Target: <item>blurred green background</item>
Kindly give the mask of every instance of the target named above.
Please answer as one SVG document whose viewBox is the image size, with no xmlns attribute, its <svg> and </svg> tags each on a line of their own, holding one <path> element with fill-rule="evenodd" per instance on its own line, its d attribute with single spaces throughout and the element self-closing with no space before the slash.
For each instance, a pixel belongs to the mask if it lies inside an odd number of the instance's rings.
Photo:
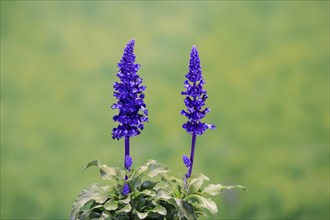
<svg viewBox="0 0 330 220">
<path fill-rule="evenodd" d="M 135 54 L 142 67 L 139 72 L 146 86 L 146 101 L 150 114 L 150 121 L 141 135 L 132 139 L 132 152 L 135 167 L 152 158 L 166 164 L 174 175 L 180 176 L 186 171 L 181 159 L 181 154 L 189 154 L 190 137 L 181 127 L 186 119 L 178 113 L 184 108 L 182 95 L 184 76 L 188 70 L 189 55 L 192 45 L 198 46 L 209 98 L 206 103 L 212 110 L 204 120 L 209 123 L 214 123 L 218 128 L 214 131 L 208 131 L 198 139 L 194 173 L 203 173 L 210 177 L 212 183 L 239 184 L 249 187 L 249 192 L 229 191 L 216 198 L 220 213 L 208 219 L 276 219 L 328 219 L 329 215 L 329 16 L 329 1 L 236 2 L 222 1 L 140 2 L 100 1 L 96 2 L 78 1 L 69 2 L 55 1 L 1 1 L 1 219 L 65 219 L 69 217 L 73 201 L 79 192 L 93 182 L 101 182 L 96 169 L 82 172 L 82 167 L 91 159 L 98 159 L 112 166 L 123 166 L 123 142 L 111 140 L 111 130 L 116 125 L 112 120 L 113 111 L 108 107 L 114 102 L 112 85 L 117 79 L 115 74 L 126 43 L 132 38 L 136 39 Z"/>
</svg>

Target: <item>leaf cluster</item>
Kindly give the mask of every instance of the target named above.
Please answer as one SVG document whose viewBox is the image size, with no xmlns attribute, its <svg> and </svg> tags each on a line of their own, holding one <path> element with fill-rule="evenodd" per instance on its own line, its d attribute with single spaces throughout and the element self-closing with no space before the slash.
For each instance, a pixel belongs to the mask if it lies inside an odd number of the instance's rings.
<svg viewBox="0 0 330 220">
<path fill-rule="evenodd" d="M 247 189 L 239 185 L 233 186 L 224 186 L 220 184 L 210 184 L 202 188 L 203 182 L 210 180 L 202 174 L 192 177 L 187 180 L 182 180 L 169 175 L 167 167 L 154 160 L 150 160 L 145 164 L 129 172 L 116 167 L 110 167 L 101 163 L 97 160 L 89 162 L 84 169 L 93 166 L 98 166 L 102 179 L 109 181 L 108 185 L 102 186 L 98 184 L 93 184 L 81 192 L 76 199 L 73 205 L 71 216 L 71 220 L 85 220 L 89 219 L 102 220 L 117 220 L 140 219 L 158 219 L 191 220 L 196 219 L 200 216 L 207 216 L 208 211 L 214 215 L 217 211 L 217 204 L 209 197 L 217 195 L 224 189 L 240 188 L 244 190 Z M 129 184 L 131 192 L 126 195 L 121 194 L 124 184 Z"/>
</svg>

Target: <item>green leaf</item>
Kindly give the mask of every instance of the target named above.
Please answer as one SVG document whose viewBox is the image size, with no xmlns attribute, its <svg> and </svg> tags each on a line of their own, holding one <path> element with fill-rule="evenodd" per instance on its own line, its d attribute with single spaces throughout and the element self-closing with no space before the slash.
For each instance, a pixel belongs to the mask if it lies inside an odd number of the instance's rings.
<svg viewBox="0 0 330 220">
<path fill-rule="evenodd" d="M 148 181 L 144 181 L 140 188 L 141 191 L 147 189 L 152 189 L 157 183 L 158 182 Z"/>
<path fill-rule="evenodd" d="M 95 203 L 91 205 L 90 208 L 91 210 L 95 210 L 103 207 L 103 205 L 101 204 Z M 95 206 L 95 204 L 96 204 L 96 205 Z"/>
<path fill-rule="evenodd" d="M 102 215 L 97 219 L 100 220 L 105 220 L 110 219 L 110 215 L 109 211 L 106 210 L 102 212 Z"/>
<path fill-rule="evenodd" d="M 131 199 L 129 195 L 126 197 L 126 198 L 119 201 L 120 203 L 127 204 L 129 203 Z"/>
<path fill-rule="evenodd" d="M 130 182 L 132 183 L 130 184 L 133 188 L 133 190 L 136 190 L 140 187 L 141 183 L 141 177 L 139 176 L 137 177 L 133 177 Z"/>
<path fill-rule="evenodd" d="M 101 217 L 100 219 L 101 215 L 102 214 L 94 212 L 91 210 L 85 210 L 78 215 L 76 219 L 83 220 L 91 220 L 102 219 Z"/>
<path fill-rule="evenodd" d="M 135 177 L 143 175 L 148 168 L 148 166 L 144 165 L 142 166 L 140 166 L 134 173 L 133 171 L 133 176 L 137 176 Z"/>
<path fill-rule="evenodd" d="M 124 171 L 123 171 L 116 167 L 108 167 L 107 165 L 103 164 L 101 164 L 98 160 L 95 160 L 91 161 L 83 168 L 86 169 L 92 166 L 97 166 L 100 170 L 100 174 L 103 179 L 111 180 L 115 181 L 119 181 L 123 180 L 124 176 L 125 176 Z"/>
<path fill-rule="evenodd" d="M 143 196 L 154 197 L 156 194 L 156 192 L 149 190 L 143 190 L 142 192 L 138 191 L 133 192 L 133 196 L 131 196 L 135 198 L 138 197 L 142 195 Z"/>
<path fill-rule="evenodd" d="M 125 212 L 126 212 L 126 213 L 131 211 L 132 208 L 130 204 L 126 204 L 123 208 L 117 211 L 116 212 L 116 213 Z"/>
<path fill-rule="evenodd" d="M 134 190 L 138 190 L 141 186 L 141 184 L 143 176 L 146 176 L 148 171 L 148 166 L 144 165 L 137 168 L 139 169 L 136 170 L 132 170 L 131 174 L 130 174 L 128 179 L 126 180 L 129 182 L 131 182 L 132 189 Z"/>
<path fill-rule="evenodd" d="M 101 204 L 105 202 L 109 197 L 109 194 L 111 186 L 101 186 L 99 191 L 100 195 L 99 197 L 95 198 L 95 201 Z"/>
<path fill-rule="evenodd" d="M 163 189 L 158 189 L 156 193 L 156 196 L 153 198 L 156 200 L 161 200 L 159 199 L 168 200 L 172 198 L 170 194 L 170 193 Z"/>
<path fill-rule="evenodd" d="M 209 184 L 209 185 L 205 187 L 203 191 L 208 194 L 211 195 L 218 195 L 221 191 L 223 189 L 221 184 Z"/>
<path fill-rule="evenodd" d="M 82 169 L 84 170 L 92 166 L 99 166 L 99 160 L 95 160 L 88 162 L 88 164 Z"/>
<path fill-rule="evenodd" d="M 97 184 L 92 184 L 92 185 L 88 187 L 79 194 L 74 203 L 73 206 L 70 219 L 75 219 L 77 215 L 77 214 L 80 210 L 82 208 L 88 203 L 92 201 L 97 201 L 95 202 L 101 203 L 105 202 L 108 197 L 108 194 L 110 186 L 105 186 L 103 187 Z"/>
<path fill-rule="evenodd" d="M 165 173 L 161 173 L 160 176 L 162 177 L 161 180 L 163 185 L 165 185 L 164 188 L 165 189 L 175 195 L 176 197 L 181 198 L 182 198 L 181 191 L 181 186 L 183 185 L 183 181 L 174 177 L 170 176 Z"/>
<path fill-rule="evenodd" d="M 99 165 L 100 171 L 100 173 L 103 179 L 109 180 L 113 180 L 118 181 L 120 182 L 124 180 L 124 171 L 117 167 L 109 167 L 105 165 L 101 165 L 100 167 Z"/>
<path fill-rule="evenodd" d="M 167 212 L 166 214 L 166 218 L 165 219 L 173 220 L 177 220 L 181 219 L 179 217 L 181 216 L 178 208 L 176 203 L 174 199 L 169 199 L 171 200 L 164 201 L 160 201 L 159 204 L 165 208 Z"/>
<path fill-rule="evenodd" d="M 195 176 L 190 179 L 188 188 L 188 192 L 190 193 L 194 193 L 198 192 L 198 191 L 202 185 L 204 181 L 209 181 L 209 178 L 202 174 L 197 175 L 199 176 Z"/>
<path fill-rule="evenodd" d="M 207 186 L 206 186 L 203 191 L 203 193 L 206 193 L 210 195 L 217 195 L 225 189 L 229 189 L 227 190 L 238 188 L 244 190 L 244 191 L 248 191 L 246 187 L 239 185 L 228 186 L 224 186 L 220 184 L 211 184 Z"/>
<path fill-rule="evenodd" d="M 195 195 L 190 195 L 185 198 L 184 200 L 190 203 L 194 204 L 194 206 L 195 206 L 207 209 L 213 214 L 217 213 L 218 211 L 217 206 L 215 202 L 209 198 L 206 198 L 200 195 L 194 194 Z"/>
<path fill-rule="evenodd" d="M 164 215 L 165 216 L 167 212 L 165 208 L 163 206 L 159 205 L 158 205 L 152 210 L 150 211 L 153 212 L 161 214 L 159 215 Z"/>
<path fill-rule="evenodd" d="M 222 190 L 225 189 L 236 189 L 234 188 L 242 189 L 244 191 L 248 192 L 248 189 L 246 187 L 239 185 L 235 185 L 231 186 L 222 186 Z"/>
<path fill-rule="evenodd" d="M 103 205 L 105 209 L 110 211 L 112 210 L 116 210 L 118 207 L 118 201 L 112 200 L 107 201 L 104 205 Z"/>
<path fill-rule="evenodd" d="M 139 219 L 143 219 L 147 217 L 148 215 L 148 213 L 144 213 L 136 211 L 135 211 L 139 218 Z"/>
<path fill-rule="evenodd" d="M 180 199 L 175 198 L 176 203 L 179 209 L 179 210 L 183 215 L 185 217 L 189 220 L 193 220 L 197 219 L 194 214 L 194 211 L 192 206 L 188 203 Z"/>
<path fill-rule="evenodd" d="M 164 189 L 168 190 L 169 189 L 169 185 L 168 182 L 167 182 L 160 180 L 162 181 L 157 182 L 157 184 L 152 188 L 156 191 L 160 189 L 163 189 L 166 190 Z"/>
<path fill-rule="evenodd" d="M 144 190 L 140 193 L 146 195 L 147 195 L 151 197 L 155 196 L 157 194 L 153 191 L 149 190 L 145 189 L 147 190 Z"/>
<path fill-rule="evenodd" d="M 141 182 L 141 178 L 146 175 L 146 171 L 148 168 L 148 166 L 144 165 L 141 166 L 136 169 L 132 169 L 128 176 L 128 177 L 127 181 L 131 182 L 138 181 L 136 180 L 137 178 L 139 182 L 140 180 Z"/>
<path fill-rule="evenodd" d="M 147 201 L 147 199 L 143 197 L 139 197 L 136 202 L 135 209 L 138 210 L 142 210 Z"/>
<path fill-rule="evenodd" d="M 166 166 L 161 164 L 154 160 L 149 160 L 146 164 L 148 168 L 148 170 L 146 172 L 149 177 L 153 177 L 157 176 L 162 173 L 167 173 L 168 171 L 168 170 Z"/>
</svg>

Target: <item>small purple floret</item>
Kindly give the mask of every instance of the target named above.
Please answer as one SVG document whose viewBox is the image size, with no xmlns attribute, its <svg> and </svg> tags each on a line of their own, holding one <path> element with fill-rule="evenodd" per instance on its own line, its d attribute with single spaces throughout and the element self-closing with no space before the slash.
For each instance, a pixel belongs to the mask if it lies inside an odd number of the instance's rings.
<svg viewBox="0 0 330 220">
<path fill-rule="evenodd" d="M 185 155 L 182 156 L 183 162 L 188 169 L 191 165 L 191 162 L 189 158 Z"/>
<path fill-rule="evenodd" d="M 125 167 L 127 170 L 131 170 L 130 169 L 133 163 L 132 158 L 131 159 L 130 155 L 126 155 L 125 158 Z"/>
<path fill-rule="evenodd" d="M 127 183 L 123 186 L 122 193 L 122 194 L 126 196 L 129 192 L 130 194 L 130 188 L 128 184 Z"/>
<path fill-rule="evenodd" d="M 143 91 L 147 88 L 142 85 L 142 80 L 137 73 L 141 65 L 135 63 L 134 47 L 135 41 L 131 39 L 126 46 L 122 58 L 118 64 L 119 71 L 118 69 L 117 75 L 121 82 L 115 82 L 113 86 L 114 90 L 114 96 L 119 101 L 111 106 L 112 109 L 118 109 L 119 113 L 113 117 L 114 121 L 119 123 L 118 127 L 113 129 L 112 134 L 112 139 L 119 139 L 123 137 L 130 137 L 138 135 L 145 128 L 143 123 L 148 121 L 148 111 L 144 102 L 144 96 L 145 98 Z"/>
<path fill-rule="evenodd" d="M 215 129 L 214 125 L 207 124 L 201 121 L 210 110 L 210 108 L 203 108 L 205 104 L 205 101 L 208 97 L 205 90 L 203 88 L 204 83 L 205 85 L 205 80 L 203 79 L 199 56 L 197 49 L 194 45 L 193 47 L 190 56 L 189 72 L 185 75 L 188 80 L 185 80 L 184 85 L 186 90 L 181 93 L 182 95 L 186 95 L 184 102 L 188 110 L 182 110 L 180 113 L 188 118 L 188 122 L 183 124 L 183 128 L 190 134 L 194 134 L 201 135 L 208 129 Z"/>
</svg>

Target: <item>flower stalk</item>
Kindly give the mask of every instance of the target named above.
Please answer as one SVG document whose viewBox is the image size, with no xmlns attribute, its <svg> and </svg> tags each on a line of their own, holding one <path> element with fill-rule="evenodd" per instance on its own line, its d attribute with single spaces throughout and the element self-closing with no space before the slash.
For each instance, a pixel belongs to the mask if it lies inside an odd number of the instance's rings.
<svg viewBox="0 0 330 220">
<path fill-rule="evenodd" d="M 140 68 L 140 64 L 135 63 L 134 45 L 135 43 L 134 38 L 127 43 L 122 58 L 118 64 L 119 71 L 116 74 L 121 81 L 113 84 L 114 91 L 113 95 L 118 101 L 111 106 L 112 109 L 118 109 L 119 113 L 113 117 L 114 121 L 119 123 L 118 127 L 112 129 L 112 138 L 118 140 L 124 137 L 124 167 L 129 172 L 132 165 L 132 159 L 130 155 L 130 138 L 134 136 L 139 135 L 144 128 L 144 124 L 143 123 L 148 121 L 148 111 L 144 102 L 144 91 L 146 87 L 141 85 L 143 80 L 137 73 Z M 123 194 L 127 194 L 129 188 L 128 184 L 123 187 Z M 127 175 L 125 175 L 125 180 L 127 180 Z"/>
<path fill-rule="evenodd" d="M 185 90 L 181 94 L 187 97 L 183 100 L 188 110 L 182 110 L 181 114 L 187 117 L 188 121 L 182 125 L 183 127 L 192 137 L 190 156 L 190 160 L 185 156 L 183 156 L 183 161 L 188 169 L 188 171 L 185 176 L 185 180 L 191 177 L 195 154 L 196 141 L 197 135 L 201 135 L 208 129 L 215 129 L 215 126 L 211 124 L 207 124 L 201 121 L 210 110 L 210 108 L 203 108 L 205 104 L 205 100 L 208 98 L 206 90 L 203 89 L 203 85 L 206 83 L 202 75 L 202 72 L 200 64 L 200 60 L 197 48 L 193 46 L 190 54 L 189 71 L 185 76 L 188 79 L 184 81 Z"/>
<path fill-rule="evenodd" d="M 191 176 L 193 166 L 194 160 L 195 151 L 196 139 L 196 133 L 193 133 L 192 138 L 191 150 L 190 161 L 190 165 L 188 169 L 187 178 L 190 178 Z"/>
<path fill-rule="evenodd" d="M 130 139 L 129 137 L 125 137 L 125 154 L 124 163 L 125 169 L 129 170 L 128 166 L 127 168 L 127 163 L 126 161 L 128 156 L 130 156 Z"/>
</svg>

